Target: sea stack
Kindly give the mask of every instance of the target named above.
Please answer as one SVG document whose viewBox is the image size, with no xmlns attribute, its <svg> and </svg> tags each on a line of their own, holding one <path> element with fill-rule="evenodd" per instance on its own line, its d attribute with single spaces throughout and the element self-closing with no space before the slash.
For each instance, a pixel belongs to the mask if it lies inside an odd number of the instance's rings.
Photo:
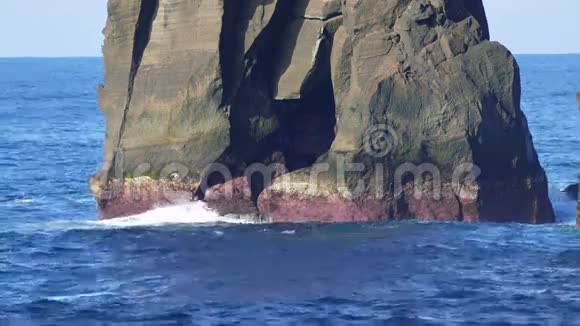
<svg viewBox="0 0 580 326">
<path fill-rule="evenodd" d="M 270 222 L 350 222 L 413 218 L 426 220 L 546 223 L 555 221 L 548 195 L 546 175 L 541 167 L 520 104 L 520 72 L 514 56 L 499 43 L 491 42 L 482 0 L 109 0 L 104 49 L 105 84 L 99 88 L 100 106 L 107 119 L 104 166 L 90 181 L 103 218 L 112 218 L 178 202 L 207 199 L 209 205 L 224 213 L 258 213 Z"/>
<path fill-rule="evenodd" d="M 580 227 L 580 187 L 578 190 L 578 199 L 576 212 L 577 216 L 577 226 Z M 579 111 L 580 109 L 580 93 L 579 91 L 576 95 L 577 102 Z M 580 174 L 579 176 L 579 182 L 580 180 Z M 579 183 L 580 185 L 580 182 Z"/>
<path fill-rule="evenodd" d="M 578 193 L 578 199 L 576 212 L 577 216 L 577 226 L 580 227 L 580 188 L 579 186 Z M 579 178 L 580 180 L 580 177 Z"/>
</svg>

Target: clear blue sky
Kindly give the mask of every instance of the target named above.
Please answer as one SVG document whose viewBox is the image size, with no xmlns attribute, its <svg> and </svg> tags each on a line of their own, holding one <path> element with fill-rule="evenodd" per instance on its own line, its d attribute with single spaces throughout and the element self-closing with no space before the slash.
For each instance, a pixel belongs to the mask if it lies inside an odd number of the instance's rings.
<svg viewBox="0 0 580 326">
<path fill-rule="evenodd" d="M 106 17 L 106 0 L 4 0 L 0 9 L 0 57 L 39 56 L 100 56 L 102 37 L 101 33 Z M 492 38 L 506 44 L 514 53 L 580 53 L 580 0 L 484 0 L 490 23 Z"/>
</svg>

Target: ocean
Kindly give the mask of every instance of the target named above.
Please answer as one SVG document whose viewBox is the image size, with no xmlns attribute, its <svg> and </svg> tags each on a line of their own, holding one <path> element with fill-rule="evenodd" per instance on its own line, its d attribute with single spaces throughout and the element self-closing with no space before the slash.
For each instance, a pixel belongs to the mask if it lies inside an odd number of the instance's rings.
<svg viewBox="0 0 580 326">
<path fill-rule="evenodd" d="M 227 324 L 258 325 L 351 325 L 356 324 L 419 325 L 490 324 L 580 325 L 580 229 L 575 228 L 575 202 L 559 193 L 559 189 L 575 181 L 580 168 L 580 120 L 575 93 L 580 90 L 580 55 L 529 55 L 517 57 L 522 71 L 523 97 L 522 106 L 528 118 L 536 146 L 550 181 L 550 190 L 559 223 L 550 225 L 431 223 L 415 221 L 333 225 L 272 225 L 243 223 L 235 219 L 218 217 L 198 203 L 160 209 L 138 216 L 108 222 L 97 222 L 96 206 L 88 189 L 87 178 L 101 165 L 105 121 L 97 106 L 96 87 L 103 80 L 101 58 L 33 59 L 0 59 L 0 325 L 204 325 Z"/>
</svg>

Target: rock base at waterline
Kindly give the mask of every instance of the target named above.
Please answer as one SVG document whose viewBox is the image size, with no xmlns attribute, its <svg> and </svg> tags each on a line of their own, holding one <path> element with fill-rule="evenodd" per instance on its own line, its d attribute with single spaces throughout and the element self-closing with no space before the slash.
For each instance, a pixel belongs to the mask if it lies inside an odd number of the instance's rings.
<svg viewBox="0 0 580 326">
<path fill-rule="evenodd" d="M 397 220 L 410 219 L 444 221 L 483 222 L 503 222 L 508 221 L 535 224 L 553 223 L 555 218 L 547 194 L 537 196 L 532 192 L 520 191 L 513 186 L 504 184 L 463 186 L 458 195 L 451 184 L 445 184 L 440 193 L 435 194 L 430 185 L 418 190 L 412 185 L 407 186 L 398 194 L 387 194 L 382 197 L 368 195 L 352 198 L 339 193 L 311 194 L 306 191 L 284 191 L 277 189 L 275 185 L 261 194 L 258 201 L 259 212 L 274 222 L 363 222 L 385 220 Z M 509 201 L 517 197 L 520 204 Z M 531 206 L 524 205 L 528 202 L 533 202 Z M 421 196 L 415 195 L 420 190 Z"/>
<path fill-rule="evenodd" d="M 113 180 L 110 181 L 106 188 L 101 188 L 94 184 L 91 187 L 96 195 L 100 219 L 109 219 L 140 214 L 159 207 L 192 201 L 194 192 L 197 186 L 189 183 L 164 180 L 155 180 L 148 178 L 137 178 L 139 179 Z"/>
<path fill-rule="evenodd" d="M 204 199 L 210 209 L 212 209 L 222 215 L 234 214 L 247 215 L 254 215 L 258 214 L 258 210 L 252 200 L 252 194 L 251 189 L 244 176 L 225 183 L 216 185 L 207 190 L 205 194 Z"/>
</svg>

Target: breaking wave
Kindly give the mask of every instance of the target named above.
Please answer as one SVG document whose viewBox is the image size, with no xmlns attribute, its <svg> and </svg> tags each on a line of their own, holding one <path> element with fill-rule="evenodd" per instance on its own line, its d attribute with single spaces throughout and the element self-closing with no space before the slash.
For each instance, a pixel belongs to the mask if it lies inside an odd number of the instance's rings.
<svg viewBox="0 0 580 326">
<path fill-rule="evenodd" d="M 113 227 L 159 226 L 175 224 L 205 224 L 209 225 L 222 224 L 256 224 L 257 219 L 256 216 L 246 215 L 235 215 L 221 216 L 216 212 L 207 207 L 206 203 L 200 202 L 187 203 L 170 206 L 157 208 L 144 213 L 127 217 L 101 221 L 97 222 L 99 225 Z"/>
<path fill-rule="evenodd" d="M 41 232 L 62 232 L 78 230 L 98 230 L 117 229 L 141 227 L 158 227 L 176 225 L 187 225 L 205 227 L 228 224 L 260 224 L 258 216 L 250 215 L 233 215 L 221 216 L 216 212 L 207 207 L 206 203 L 200 202 L 194 202 L 190 203 L 182 204 L 172 206 L 160 207 L 141 214 L 125 217 L 99 221 L 94 217 L 78 219 L 55 219 L 47 221 L 26 223 L 20 223 L 16 225 L 0 225 L 4 227 L 0 232 L 0 236 L 9 233 L 15 232 L 19 234 L 33 234 Z"/>
</svg>

